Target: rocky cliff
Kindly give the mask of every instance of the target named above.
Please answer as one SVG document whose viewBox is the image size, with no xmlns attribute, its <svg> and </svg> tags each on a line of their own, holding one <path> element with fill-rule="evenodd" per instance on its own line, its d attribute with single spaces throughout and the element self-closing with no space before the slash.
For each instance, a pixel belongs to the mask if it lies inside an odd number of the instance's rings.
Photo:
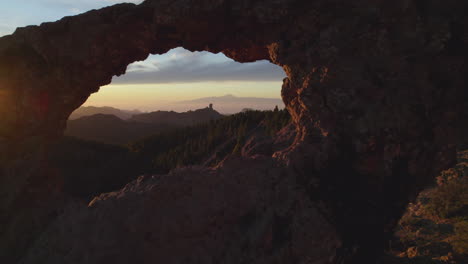
<svg viewBox="0 0 468 264">
<path fill-rule="evenodd" d="M 442 169 L 454 163 L 456 145 L 467 141 L 468 93 L 467 84 L 468 2 L 453 0 L 346 1 L 342 0 L 197 0 L 148 0 L 139 5 L 121 4 L 41 25 L 17 29 L 13 35 L 0 38 L 0 165 L 0 258 L 5 263 L 24 262 L 99 263 L 114 262 L 217 263 L 373 263 L 380 254 L 396 222 L 409 200 Z M 71 208 L 60 178 L 46 162 L 48 143 L 62 135 L 69 114 L 115 75 L 123 74 L 128 64 L 179 46 L 194 51 L 221 52 L 239 62 L 267 59 L 283 68 L 286 74 L 281 95 L 296 125 L 297 137 L 290 147 L 263 159 L 248 158 L 232 165 L 225 164 L 215 171 L 204 168 L 186 169 L 177 176 L 163 176 L 132 184 L 117 193 L 102 195 L 87 207 Z M 91 255 L 90 249 L 100 249 Z"/>
</svg>

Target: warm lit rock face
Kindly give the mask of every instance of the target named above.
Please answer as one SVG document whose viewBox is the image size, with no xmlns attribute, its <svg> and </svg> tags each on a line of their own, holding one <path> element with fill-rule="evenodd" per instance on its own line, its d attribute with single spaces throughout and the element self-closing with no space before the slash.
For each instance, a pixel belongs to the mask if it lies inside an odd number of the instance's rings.
<svg viewBox="0 0 468 264">
<path fill-rule="evenodd" d="M 13 35 L 0 38 L 0 162 L 0 261 L 11 264 L 21 259 L 26 263 L 235 263 L 372 263 L 385 245 L 387 237 L 407 202 L 439 171 L 454 162 L 456 145 L 467 141 L 468 91 L 467 86 L 468 62 L 468 2 L 453 0 L 414 1 L 274 0 L 267 1 L 187 0 L 148 0 L 141 5 L 121 4 L 43 25 L 18 29 Z M 228 162 L 215 170 L 197 168 L 133 183 L 117 193 L 102 195 L 88 207 L 70 208 L 68 195 L 61 189 L 61 178 L 46 164 L 47 143 L 62 134 L 69 114 L 115 75 L 124 74 L 127 64 L 180 46 L 192 50 L 222 52 L 239 62 L 267 59 L 283 67 L 288 77 L 284 81 L 282 97 L 296 124 L 297 136 L 293 146 L 267 157 Z"/>
</svg>

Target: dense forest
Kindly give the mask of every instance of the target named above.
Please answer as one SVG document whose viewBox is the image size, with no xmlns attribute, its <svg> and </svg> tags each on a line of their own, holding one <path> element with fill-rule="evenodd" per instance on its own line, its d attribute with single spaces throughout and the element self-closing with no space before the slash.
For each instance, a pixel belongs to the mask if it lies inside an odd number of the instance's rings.
<svg viewBox="0 0 468 264">
<path fill-rule="evenodd" d="M 254 134 L 272 139 L 276 133 L 290 122 L 290 117 L 287 110 L 278 110 L 273 111 L 256 111 L 250 110 L 192 126 L 176 128 L 158 133 L 144 139 L 125 145 L 115 145 L 69 137 L 65 137 L 53 146 L 49 158 L 54 168 L 61 174 L 65 176 L 65 186 L 70 194 L 79 197 L 89 197 L 104 192 L 116 190 L 142 174 L 155 174 L 166 173 L 170 170 L 180 166 L 200 164 L 214 165 L 229 155 L 239 155 L 244 144 L 249 137 Z M 119 133 L 118 129 L 113 133 Z"/>
<path fill-rule="evenodd" d="M 287 125 L 290 121 L 289 113 L 285 110 L 280 110 L 276 111 L 246 111 L 202 124 L 180 129 L 175 129 L 166 133 L 160 133 L 140 141 L 130 144 L 129 147 L 132 152 L 137 153 L 143 158 L 150 158 L 150 167 L 146 170 L 152 173 L 164 173 L 175 167 L 202 163 L 212 155 L 215 155 L 215 159 L 210 163 L 216 163 L 220 161 L 228 154 L 239 154 L 242 147 L 248 137 L 254 129 L 259 130 L 266 136 L 271 137 L 283 127 Z"/>
</svg>

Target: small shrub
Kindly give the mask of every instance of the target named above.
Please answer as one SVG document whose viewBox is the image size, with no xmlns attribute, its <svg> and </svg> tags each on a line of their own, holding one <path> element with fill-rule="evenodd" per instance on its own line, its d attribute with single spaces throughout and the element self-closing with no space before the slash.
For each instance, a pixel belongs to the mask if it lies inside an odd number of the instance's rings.
<svg viewBox="0 0 468 264">
<path fill-rule="evenodd" d="M 444 172 L 438 179 L 438 187 L 431 191 L 428 197 L 431 200 L 425 206 L 428 213 L 435 215 L 441 218 L 448 218 L 466 215 L 468 208 L 468 182 L 466 178 L 460 176 L 459 172 L 452 169 Z"/>
<path fill-rule="evenodd" d="M 456 252 L 461 255 L 468 255 L 468 221 L 463 221 L 455 224 L 455 235 L 454 235 L 452 244 Z"/>
</svg>

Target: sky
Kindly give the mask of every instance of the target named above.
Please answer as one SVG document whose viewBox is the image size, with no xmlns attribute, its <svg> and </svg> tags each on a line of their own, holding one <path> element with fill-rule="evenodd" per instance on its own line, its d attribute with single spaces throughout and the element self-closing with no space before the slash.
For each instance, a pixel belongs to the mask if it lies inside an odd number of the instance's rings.
<svg viewBox="0 0 468 264">
<path fill-rule="evenodd" d="M 283 78 L 286 76 L 281 68 L 266 61 L 260 61 L 252 63 L 238 63 L 221 54 L 214 54 L 207 52 L 191 52 L 181 48 L 176 48 L 163 55 L 152 55 L 146 60 L 129 65 L 125 76 L 115 77 L 110 85 L 102 87 L 99 92 L 92 95 L 84 105 L 105 106 L 111 106 L 124 109 L 138 109 L 145 111 L 164 109 L 169 109 L 174 102 L 204 97 L 220 96 L 231 94 L 240 97 L 280 98 L 280 92 Z M 11 34 L 18 27 L 30 25 L 38 25 L 43 22 L 55 21 L 65 16 L 69 16 L 123 2 L 140 3 L 144 0 L 130 0 L 126 1 L 112 0 L 0 0 L 0 36 Z"/>
</svg>

